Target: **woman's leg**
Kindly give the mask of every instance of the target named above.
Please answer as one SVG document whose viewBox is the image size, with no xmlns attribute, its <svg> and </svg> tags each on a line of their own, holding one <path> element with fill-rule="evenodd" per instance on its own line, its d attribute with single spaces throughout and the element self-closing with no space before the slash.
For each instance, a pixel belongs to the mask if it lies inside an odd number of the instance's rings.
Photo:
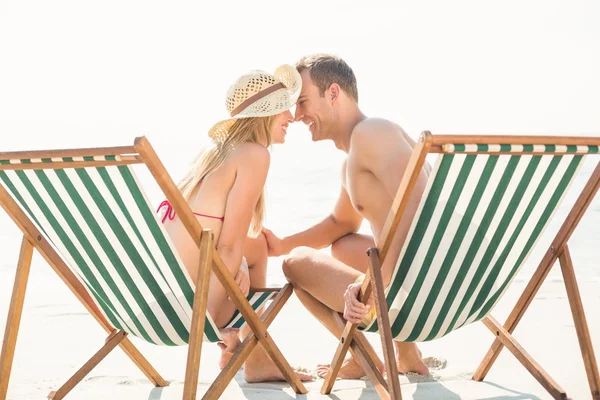
<svg viewBox="0 0 600 400">
<path fill-rule="evenodd" d="M 246 238 L 244 245 L 244 256 L 248 264 L 250 283 L 250 288 L 261 288 L 266 286 L 266 269 L 268 257 L 266 240 L 261 233 L 257 238 Z M 219 364 L 220 368 L 223 368 L 229 360 L 241 342 L 238 336 L 238 330 L 222 330 L 221 333 L 224 342 L 218 344 L 222 350 L 221 358 Z M 232 313 L 226 321 L 220 321 L 223 327 L 228 322 L 235 311 L 235 307 L 231 301 L 227 301 L 225 305 L 227 307 L 226 314 Z M 242 339 L 250 332 L 247 323 L 240 333 Z"/>
<path fill-rule="evenodd" d="M 281 381 L 285 379 L 280 371 L 275 365 L 262 345 L 258 344 L 249 356 L 244 365 L 244 375 L 247 382 Z M 266 270 L 268 258 L 268 251 L 265 237 L 261 234 L 257 238 L 253 239 L 249 238 L 245 243 L 245 256 L 249 264 L 251 287 L 258 288 L 262 288 L 266 287 Z M 241 332 L 242 340 L 252 331 L 246 323 Z M 297 373 L 301 380 L 311 380 L 312 376 L 307 374 Z M 260 316 L 264 310 L 262 307 L 257 313 Z"/>
<path fill-rule="evenodd" d="M 266 285 L 266 277 L 268 258 L 268 250 L 265 236 L 261 233 L 257 238 L 247 238 L 244 244 L 244 255 L 248 264 L 250 276 L 251 287 L 256 288 L 264 288 Z"/>
<path fill-rule="evenodd" d="M 268 254 L 266 240 L 261 233 L 257 238 L 246 238 L 244 245 L 244 256 L 248 264 L 250 284 L 251 287 L 264 287 L 266 284 L 266 270 Z M 211 274 L 211 279 L 209 285 L 209 303 L 208 308 L 211 316 L 218 327 L 223 327 L 230 321 L 236 309 L 235 305 L 232 301 L 227 299 L 228 295 L 224 288 L 214 274 Z"/>
</svg>

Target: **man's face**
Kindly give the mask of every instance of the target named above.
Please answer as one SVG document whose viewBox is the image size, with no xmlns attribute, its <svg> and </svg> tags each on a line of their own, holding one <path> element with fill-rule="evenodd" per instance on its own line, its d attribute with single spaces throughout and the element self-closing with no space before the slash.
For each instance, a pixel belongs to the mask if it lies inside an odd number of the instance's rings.
<svg viewBox="0 0 600 400">
<path fill-rule="evenodd" d="M 321 96 L 318 88 L 311 79 L 309 69 L 304 69 L 301 74 L 302 80 L 302 89 L 296 105 L 295 116 L 295 121 L 302 121 L 309 129 L 311 133 L 313 142 L 329 138 L 329 128 L 331 127 L 332 115 L 333 110 L 331 104 L 326 100 L 327 92 L 325 92 L 325 96 Z"/>
</svg>

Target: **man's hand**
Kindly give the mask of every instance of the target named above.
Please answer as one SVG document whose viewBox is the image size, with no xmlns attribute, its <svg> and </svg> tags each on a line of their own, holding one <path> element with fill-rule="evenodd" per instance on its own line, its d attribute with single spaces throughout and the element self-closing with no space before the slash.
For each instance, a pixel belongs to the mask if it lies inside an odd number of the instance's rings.
<svg viewBox="0 0 600 400">
<path fill-rule="evenodd" d="M 346 320 L 354 324 L 360 323 L 370 310 L 372 306 L 372 299 L 368 299 L 370 304 L 366 305 L 358 300 L 358 295 L 360 292 L 362 286 L 362 282 L 350 284 L 345 292 L 344 297 L 345 304 L 344 311 L 343 315 Z"/>
<path fill-rule="evenodd" d="M 267 240 L 268 250 L 268 257 L 277 257 L 283 255 L 283 240 L 278 237 L 271 231 L 269 229 L 263 228 L 262 232 Z"/>
<path fill-rule="evenodd" d="M 245 297 L 248 295 L 250 286 L 249 271 L 248 265 L 246 259 L 242 257 L 242 263 L 235 277 L 235 281 L 241 290 Z"/>
</svg>

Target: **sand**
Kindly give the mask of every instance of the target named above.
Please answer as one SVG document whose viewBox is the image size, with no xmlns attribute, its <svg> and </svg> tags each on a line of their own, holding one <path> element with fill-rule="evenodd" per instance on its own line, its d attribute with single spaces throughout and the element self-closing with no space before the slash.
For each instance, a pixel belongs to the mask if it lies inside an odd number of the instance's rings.
<svg viewBox="0 0 600 400">
<path fill-rule="evenodd" d="M 59 386 L 100 348 L 106 335 L 39 256 L 34 257 L 8 394 L 9 399 L 40 399 Z M 407 375 L 400 377 L 404 399 L 545 399 L 550 397 L 536 380 L 505 350 L 483 383 L 474 382 L 470 378 L 494 337 L 480 322 L 461 329 L 439 340 L 419 345 L 425 357 L 431 357 L 431 376 Z M 565 291 L 559 269 L 554 269 L 514 335 L 525 348 L 567 392 L 574 400 L 591 398 Z M 135 399 L 164 400 L 181 398 L 187 347 L 170 348 L 155 346 L 133 338 L 133 342 L 170 384 L 164 388 L 154 388 L 120 349 L 116 349 L 74 389 L 68 399 Z M 318 363 L 330 361 L 337 342 L 322 326 L 307 313 L 294 295 L 270 328 L 273 338 L 292 365 L 313 370 Z M 315 399 L 377 399 L 377 395 L 368 380 L 338 380 L 330 397 L 320 395 L 321 378 L 307 384 L 309 395 L 296 396 L 285 383 L 246 384 L 240 371 L 222 396 L 227 399 L 288 399 L 292 398 Z M 595 311 L 600 305 L 597 280 L 580 282 L 580 286 L 595 349 L 600 349 L 600 319 Z M 208 344 L 203 347 L 198 394 L 203 394 L 219 371 L 217 365 L 219 350 L 216 345 Z M 3 268 L 0 273 L 0 333 L 3 333 L 15 269 Z M 525 285 L 527 276 L 520 275 L 493 313 L 499 320 L 503 320 Z M 16 249 L 3 248 L 4 264 L 16 261 Z M 368 338 L 381 355 L 379 336 L 369 334 Z"/>
</svg>

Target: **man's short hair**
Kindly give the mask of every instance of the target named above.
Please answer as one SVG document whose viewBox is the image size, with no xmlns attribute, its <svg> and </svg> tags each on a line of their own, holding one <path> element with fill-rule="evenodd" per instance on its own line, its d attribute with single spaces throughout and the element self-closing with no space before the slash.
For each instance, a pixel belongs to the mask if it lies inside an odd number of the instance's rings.
<svg viewBox="0 0 600 400">
<path fill-rule="evenodd" d="M 316 55 L 305 56 L 296 63 L 296 68 L 300 73 L 308 68 L 312 80 L 319 89 L 322 97 L 331 84 L 336 83 L 353 99 L 358 103 L 358 94 L 356 78 L 353 71 L 347 63 L 339 57 L 327 54 L 314 54 Z"/>
</svg>

